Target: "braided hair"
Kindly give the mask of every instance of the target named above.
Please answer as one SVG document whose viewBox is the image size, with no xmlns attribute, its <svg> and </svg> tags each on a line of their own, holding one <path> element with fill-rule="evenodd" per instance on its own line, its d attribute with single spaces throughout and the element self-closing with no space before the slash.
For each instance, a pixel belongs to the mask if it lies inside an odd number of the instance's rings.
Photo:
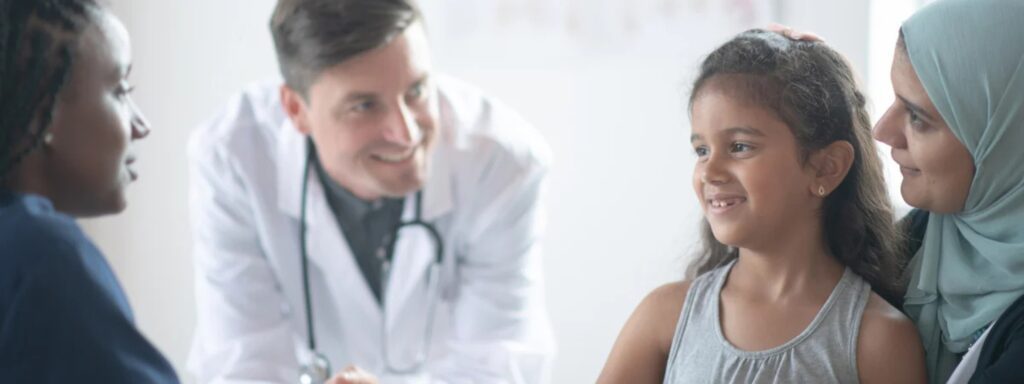
<svg viewBox="0 0 1024 384">
<path fill-rule="evenodd" d="M 0 0 L 0 186 L 6 184 L 12 170 L 29 154 L 40 146 L 46 131 L 52 119 L 57 96 L 69 78 L 78 38 L 89 23 L 93 21 L 99 7 L 95 0 Z"/>
</svg>

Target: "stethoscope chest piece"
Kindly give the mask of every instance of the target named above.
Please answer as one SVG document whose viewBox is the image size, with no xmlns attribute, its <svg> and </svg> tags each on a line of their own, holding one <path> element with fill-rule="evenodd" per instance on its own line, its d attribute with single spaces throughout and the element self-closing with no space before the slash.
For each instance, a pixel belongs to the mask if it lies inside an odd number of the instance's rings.
<svg viewBox="0 0 1024 384">
<path fill-rule="evenodd" d="M 314 353 L 311 362 L 303 365 L 299 376 L 301 384 L 321 384 L 327 381 L 331 372 L 329 363 L 325 356 L 319 353 Z"/>
</svg>

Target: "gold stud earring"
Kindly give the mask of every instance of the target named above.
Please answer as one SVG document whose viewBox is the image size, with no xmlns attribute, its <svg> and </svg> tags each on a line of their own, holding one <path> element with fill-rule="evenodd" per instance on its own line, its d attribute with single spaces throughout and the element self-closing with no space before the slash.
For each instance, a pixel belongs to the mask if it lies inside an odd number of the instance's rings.
<svg viewBox="0 0 1024 384">
<path fill-rule="evenodd" d="M 826 193 L 825 189 L 823 185 L 820 185 L 817 191 L 820 196 L 823 197 L 824 197 Z"/>
</svg>

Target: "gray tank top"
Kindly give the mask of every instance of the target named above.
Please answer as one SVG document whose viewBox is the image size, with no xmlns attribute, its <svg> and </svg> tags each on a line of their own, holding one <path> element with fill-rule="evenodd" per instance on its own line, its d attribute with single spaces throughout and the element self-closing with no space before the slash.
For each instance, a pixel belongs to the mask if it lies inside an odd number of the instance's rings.
<svg viewBox="0 0 1024 384">
<path fill-rule="evenodd" d="M 807 328 L 796 337 L 781 345 L 767 350 L 751 352 L 738 349 L 726 340 L 720 327 L 719 300 L 721 289 L 735 261 L 727 265 L 708 272 L 696 278 L 689 288 L 671 346 L 664 383 L 669 384 L 692 383 L 858 383 L 859 379 L 856 362 L 856 347 L 862 314 L 870 294 L 870 286 L 851 270 L 847 269 L 823 306 Z"/>
</svg>

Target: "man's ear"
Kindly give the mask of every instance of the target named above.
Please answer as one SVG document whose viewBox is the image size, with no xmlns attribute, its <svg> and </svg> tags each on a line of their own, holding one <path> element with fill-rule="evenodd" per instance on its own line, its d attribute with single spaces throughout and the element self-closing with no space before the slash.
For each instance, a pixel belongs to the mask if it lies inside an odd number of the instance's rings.
<svg viewBox="0 0 1024 384">
<path fill-rule="evenodd" d="M 844 140 L 840 140 L 832 143 L 816 152 L 810 159 L 815 173 L 815 183 L 811 187 L 812 194 L 822 197 L 829 194 L 839 186 L 847 175 L 854 161 L 856 155 L 854 148 L 850 142 Z"/>
<path fill-rule="evenodd" d="M 305 135 L 310 135 L 311 131 L 308 119 L 308 106 L 305 99 L 300 92 L 293 89 L 286 84 L 280 85 L 280 100 L 285 113 L 299 132 Z"/>
</svg>

